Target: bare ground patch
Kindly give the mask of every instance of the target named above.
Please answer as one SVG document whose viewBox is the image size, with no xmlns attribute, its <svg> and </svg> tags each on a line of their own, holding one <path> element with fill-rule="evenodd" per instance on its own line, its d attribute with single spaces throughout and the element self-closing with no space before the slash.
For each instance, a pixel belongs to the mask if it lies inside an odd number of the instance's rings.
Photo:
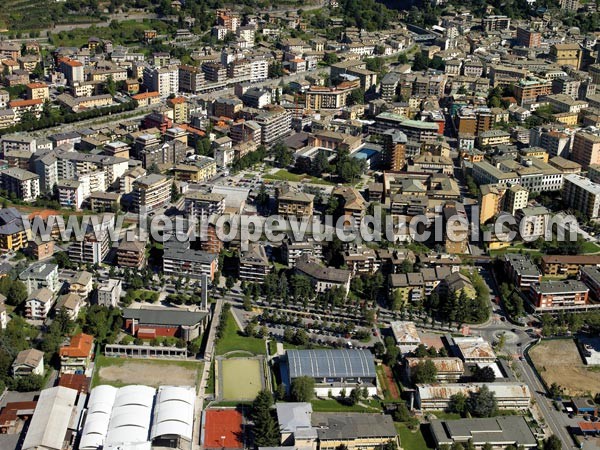
<svg viewBox="0 0 600 450">
<path fill-rule="evenodd" d="M 532 349 L 529 354 L 537 369 L 548 386 L 555 383 L 563 387 L 566 395 L 581 395 L 587 393 L 595 394 L 600 391 L 600 372 L 589 370 L 588 366 L 584 365 L 578 350 L 574 341 L 569 339 L 553 340 L 543 341 Z"/>
<path fill-rule="evenodd" d="M 109 384 L 115 386 L 121 386 L 135 384 L 139 384 L 157 387 L 161 385 L 169 385 L 192 386 L 196 384 L 197 373 L 201 366 L 193 367 L 186 367 L 176 364 L 169 364 L 162 361 L 159 363 L 142 361 L 126 361 L 120 364 L 101 367 L 98 372 L 99 377 L 98 384 Z"/>
</svg>

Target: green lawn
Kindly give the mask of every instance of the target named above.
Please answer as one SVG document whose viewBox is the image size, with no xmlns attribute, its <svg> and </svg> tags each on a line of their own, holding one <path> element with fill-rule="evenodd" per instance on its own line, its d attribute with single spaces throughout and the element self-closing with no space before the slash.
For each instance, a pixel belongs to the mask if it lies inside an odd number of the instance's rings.
<svg viewBox="0 0 600 450">
<path fill-rule="evenodd" d="M 222 355 L 236 350 L 249 352 L 256 355 L 260 355 L 265 354 L 265 342 L 261 339 L 244 336 L 239 329 L 231 311 L 229 311 L 227 317 L 223 337 L 219 339 L 216 345 L 216 355 Z"/>
<path fill-rule="evenodd" d="M 401 448 L 409 450 L 426 450 L 430 447 L 428 447 L 421 431 L 420 430 L 414 431 L 410 430 L 404 423 L 395 423 L 397 431 L 400 436 Z"/>
<path fill-rule="evenodd" d="M 453 413 L 444 411 L 430 411 L 426 414 L 431 414 L 441 420 L 456 420 L 461 418 L 461 415 L 457 413 Z"/>
<path fill-rule="evenodd" d="M 316 399 L 311 401 L 313 411 L 318 412 L 371 412 L 373 413 L 381 410 L 380 404 L 376 401 L 370 400 L 360 402 L 371 406 L 371 408 L 366 408 L 358 404 L 352 406 L 343 404 L 335 399 Z"/>
<path fill-rule="evenodd" d="M 215 392 L 215 379 L 214 360 L 211 364 L 209 372 L 209 376 L 207 382 L 207 386 L 205 390 L 205 393 L 210 394 L 214 394 Z"/>
<path fill-rule="evenodd" d="M 596 244 L 593 242 L 585 241 L 582 245 L 582 253 L 596 253 L 600 252 L 600 247 Z"/>
<path fill-rule="evenodd" d="M 305 174 L 295 174 L 288 171 L 284 169 L 281 169 L 276 172 L 272 174 L 267 174 L 262 177 L 265 179 L 279 181 L 288 181 L 299 182 L 303 180 L 306 180 L 311 183 L 316 184 L 333 185 L 334 183 L 315 177 Z"/>
</svg>

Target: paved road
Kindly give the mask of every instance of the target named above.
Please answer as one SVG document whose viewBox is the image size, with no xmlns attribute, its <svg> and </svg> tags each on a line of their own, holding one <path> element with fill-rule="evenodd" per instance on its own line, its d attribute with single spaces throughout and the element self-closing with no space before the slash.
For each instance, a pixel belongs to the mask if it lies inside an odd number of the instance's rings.
<svg viewBox="0 0 600 450">
<path fill-rule="evenodd" d="M 566 428 L 562 412 L 556 410 L 553 406 L 550 399 L 547 397 L 545 389 L 526 360 L 521 361 L 519 360 L 516 364 L 523 376 L 523 380 L 529 387 L 537 406 L 540 410 L 549 427 L 553 434 L 560 438 L 563 445 L 563 449 L 572 449 L 576 448 Z"/>
</svg>

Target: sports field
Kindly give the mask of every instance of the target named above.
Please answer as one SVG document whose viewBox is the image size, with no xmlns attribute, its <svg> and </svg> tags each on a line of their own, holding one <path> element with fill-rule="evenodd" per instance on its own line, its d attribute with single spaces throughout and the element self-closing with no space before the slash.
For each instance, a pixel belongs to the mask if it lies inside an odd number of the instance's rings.
<svg viewBox="0 0 600 450">
<path fill-rule="evenodd" d="M 248 401 L 253 400 L 256 396 L 264 387 L 264 377 L 262 367 L 262 361 L 255 358 L 232 358 L 220 360 L 221 365 L 220 370 L 221 374 L 220 378 L 222 382 L 221 387 L 221 399 L 228 401 Z"/>
<path fill-rule="evenodd" d="M 544 340 L 529 351 L 529 356 L 534 363 L 536 368 L 543 378 L 548 387 L 553 383 L 555 383 L 564 388 L 566 395 L 581 395 L 587 393 L 595 393 L 600 391 L 600 373 L 589 367 L 584 364 L 575 343 L 572 339 L 559 339 L 557 340 Z"/>
</svg>

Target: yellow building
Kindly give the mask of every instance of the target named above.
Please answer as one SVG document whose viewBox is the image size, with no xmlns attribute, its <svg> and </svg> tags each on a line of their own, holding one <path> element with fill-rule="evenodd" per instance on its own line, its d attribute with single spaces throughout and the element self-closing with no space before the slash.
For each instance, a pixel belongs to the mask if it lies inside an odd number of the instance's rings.
<svg viewBox="0 0 600 450">
<path fill-rule="evenodd" d="M 520 150 L 520 152 L 523 157 L 528 158 L 536 158 L 541 160 L 547 163 L 549 156 L 545 149 L 538 147 L 531 147 Z"/>
<path fill-rule="evenodd" d="M 44 100 L 48 100 L 50 96 L 49 93 L 49 87 L 44 83 L 31 83 L 26 86 L 27 88 L 27 98 L 31 100 L 40 99 Z"/>
<path fill-rule="evenodd" d="M 555 44 L 550 47 L 550 58 L 559 66 L 567 65 L 573 66 L 576 70 L 580 68 L 582 56 L 582 53 L 580 45 L 576 43 L 563 43 L 559 44 Z"/>
<path fill-rule="evenodd" d="M 176 123 L 186 123 L 188 116 L 188 103 L 184 97 L 175 97 L 167 101 L 168 106 L 172 108 L 173 114 L 173 121 Z"/>
<path fill-rule="evenodd" d="M 284 217 L 309 217 L 313 215 L 313 204 L 314 196 L 300 191 L 292 190 L 288 184 L 285 184 L 277 189 L 277 196 L 278 214 Z"/>
<path fill-rule="evenodd" d="M 558 122 L 562 123 L 566 125 L 573 126 L 577 125 L 578 121 L 578 113 L 572 112 L 562 112 L 564 113 L 559 113 L 553 114 L 553 118 Z"/>
<path fill-rule="evenodd" d="M 26 247 L 28 245 L 29 235 L 23 224 L 20 213 L 16 209 L 11 207 L 12 208 L 4 208 L 0 209 L 0 251 L 16 251 Z"/>
<path fill-rule="evenodd" d="M 214 159 L 210 158 L 204 158 L 195 161 L 195 164 L 179 164 L 174 167 L 173 172 L 175 179 L 179 181 L 200 182 L 208 179 L 212 177 L 216 174 L 216 163 Z"/>
<path fill-rule="evenodd" d="M 479 200 L 480 212 L 480 224 L 486 223 L 500 212 L 503 203 L 504 195 L 506 191 L 506 188 L 502 186 L 493 184 L 488 184 L 480 186 L 480 196 Z"/>
</svg>

